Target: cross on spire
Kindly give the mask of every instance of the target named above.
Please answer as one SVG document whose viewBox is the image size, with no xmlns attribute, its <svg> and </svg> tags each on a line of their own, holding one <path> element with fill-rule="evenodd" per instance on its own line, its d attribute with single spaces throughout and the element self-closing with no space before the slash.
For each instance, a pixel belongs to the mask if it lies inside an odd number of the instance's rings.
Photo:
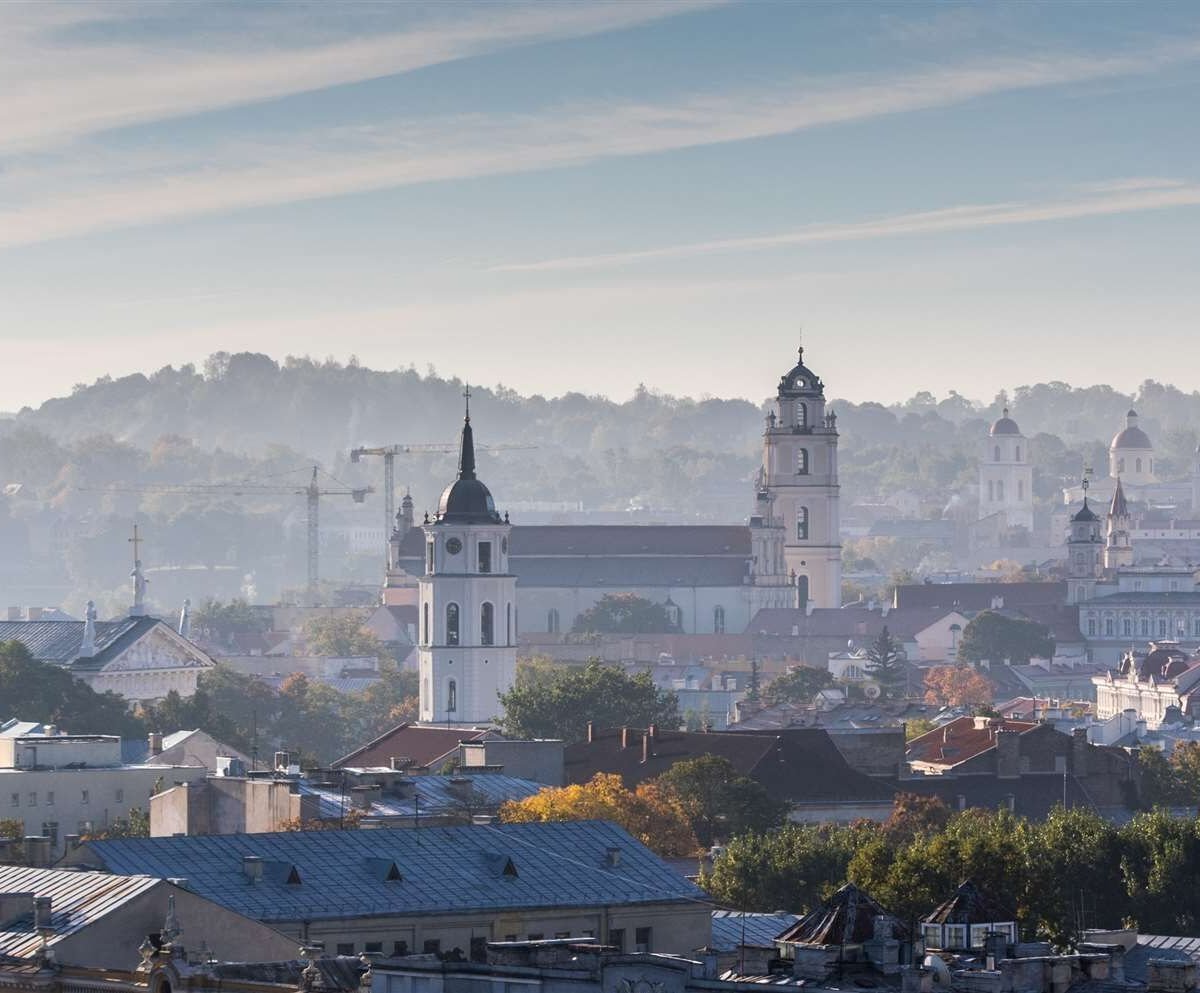
<svg viewBox="0 0 1200 993">
<path fill-rule="evenodd" d="M 144 540 L 139 535 L 138 525 L 134 522 L 132 537 L 128 538 L 127 542 L 131 543 L 133 547 L 133 557 L 135 564 L 140 560 L 139 547 Z"/>
<path fill-rule="evenodd" d="M 472 395 L 469 384 L 466 384 L 462 395 L 465 400 L 465 417 L 468 422 L 469 420 L 470 412 L 469 407 L 470 399 Z"/>
</svg>

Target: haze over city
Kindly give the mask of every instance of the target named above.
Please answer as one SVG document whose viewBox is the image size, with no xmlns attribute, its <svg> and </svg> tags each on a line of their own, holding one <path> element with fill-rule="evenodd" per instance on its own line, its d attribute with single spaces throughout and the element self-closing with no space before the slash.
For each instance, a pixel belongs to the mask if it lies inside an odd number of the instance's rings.
<svg viewBox="0 0 1200 993">
<path fill-rule="evenodd" d="M 1193 5 L 751 4 L 680 0 L 638 4 L 7 4 L 0 48 L 0 326 L 0 410 L 35 404 L 96 378 L 202 359 L 214 349 L 358 358 L 376 368 L 429 364 L 464 379 L 550 395 L 576 390 L 627 397 L 639 381 L 676 394 L 761 397 L 802 326 L 841 397 L 896 401 L 922 389 L 989 399 L 1000 389 L 1048 379 L 1132 389 L 1145 377 L 1184 383 L 1200 375 L 1197 329 L 1199 160 L 1200 14 Z M 1152 343 L 1129 365 L 1131 336 Z"/>
</svg>

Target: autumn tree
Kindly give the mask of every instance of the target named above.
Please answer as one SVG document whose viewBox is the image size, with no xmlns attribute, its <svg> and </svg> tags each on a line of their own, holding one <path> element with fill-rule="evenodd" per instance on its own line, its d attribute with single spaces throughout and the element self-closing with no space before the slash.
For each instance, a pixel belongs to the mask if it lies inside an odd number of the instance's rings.
<svg viewBox="0 0 1200 993">
<path fill-rule="evenodd" d="M 678 728 L 681 723 L 676 694 L 656 688 L 647 672 L 630 676 L 620 669 L 602 664 L 599 659 L 592 659 L 582 668 L 538 664 L 519 667 L 517 681 L 510 690 L 500 695 L 499 707 L 503 712 L 501 723 L 505 733 L 515 738 L 560 738 L 568 742 L 583 740 L 589 721 L 600 727 L 624 726 Z"/>
<path fill-rule="evenodd" d="M 864 667 L 865 672 L 880 688 L 881 695 L 885 700 L 904 695 L 907 678 L 907 661 L 903 651 L 893 638 L 885 625 L 867 650 L 867 661 Z"/>
<path fill-rule="evenodd" d="M 676 762 L 668 771 L 657 778 L 657 782 L 673 798 L 675 803 L 686 815 L 691 828 L 701 845 L 707 847 L 719 840 L 725 840 L 748 831 L 768 831 L 779 826 L 786 816 L 787 805 L 773 798 L 760 783 L 739 774 L 728 759 L 713 754 Z"/>
<path fill-rule="evenodd" d="M 665 604 L 658 603 L 632 593 L 622 592 L 606 594 L 594 605 L 577 616 L 571 631 L 583 634 L 615 633 L 668 633 L 678 630 L 678 625 Z"/>
<path fill-rule="evenodd" d="M 939 705 L 981 708 L 991 704 L 994 693 L 994 685 L 984 676 L 967 665 L 934 667 L 926 671 L 924 681 L 926 702 Z"/>
<path fill-rule="evenodd" d="M 833 684 L 833 678 L 827 670 L 805 665 L 792 666 L 764 687 L 761 694 L 763 701 L 769 705 L 775 705 L 793 703 L 805 704 L 810 703 L 817 692 Z"/>
<path fill-rule="evenodd" d="M 892 812 L 883 825 L 883 832 L 895 841 L 911 841 L 919 835 L 936 833 L 946 827 L 951 817 L 951 811 L 939 797 L 903 792 L 895 795 Z"/>
<path fill-rule="evenodd" d="M 959 662 L 974 664 L 982 662 L 1018 664 L 1026 664 L 1033 658 L 1053 658 L 1056 643 L 1045 625 L 1025 619 L 1011 617 L 988 609 L 977 615 L 965 626 L 958 649 Z"/>
<path fill-rule="evenodd" d="M 658 854 L 664 856 L 686 856 L 695 854 L 700 846 L 691 829 L 688 818 L 674 794 L 654 781 L 641 784 L 634 791 L 626 788 L 618 774 L 598 773 L 588 782 L 557 788 L 547 788 L 528 798 L 505 802 L 499 812 L 502 821 L 508 823 L 559 821 L 604 820 L 616 823 Z"/>
<path fill-rule="evenodd" d="M 384 652 L 378 637 L 364 626 L 367 616 L 364 610 L 352 611 L 313 616 L 304 624 L 304 640 L 313 655 L 331 657 L 368 657 L 377 658 Z"/>
</svg>

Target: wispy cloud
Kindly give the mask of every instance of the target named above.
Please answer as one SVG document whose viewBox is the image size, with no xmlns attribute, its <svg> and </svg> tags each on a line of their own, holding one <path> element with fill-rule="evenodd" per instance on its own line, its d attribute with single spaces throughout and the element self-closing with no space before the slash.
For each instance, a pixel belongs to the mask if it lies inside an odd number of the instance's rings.
<svg viewBox="0 0 1200 993">
<path fill-rule="evenodd" d="M 306 33 L 303 16 L 290 16 L 288 5 L 270 5 L 271 23 L 247 25 L 233 19 L 199 34 L 147 41 L 119 28 L 134 20 L 201 8 L 137 5 L 102 2 L 82 4 L 6 4 L 0 53 L 0 150 L 27 150 L 50 146 L 103 130 L 281 97 L 410 71 L 518 45 L 576 37 L 624 28 L 720 4 L 727 0 L 641 0 L 637 3 L 546 3 L 454 9 L 454 15 L 331 41 Z M 420 7 L 399 5 L 391 10 L 412 13 Z"/>
<path fill-rule="evenodd" d="M 866 240 L 1049 222 L 1200 205 L 1200 185 L 1189 185 L 1174 181 L 1156 181 L 1156 185 L 1148 187 L 1146 179 L 1095 185 L 1107 189 L 1107 194 L 1041 203 L 1016 202 L 957 206 L 931 211 L 910 213 L 850 223 L 809 225 L 793 231 L 753 237 L 708 240 L 645 250 L 559 258 L 495 266 L 489 271 L 540 272 L 605 268 L 647 262 L 730 253 L 776 249 L 812 244 Z"/>
<path fill-rule="evenodd" d="M 406 185 L 569 166 L 611 157 L 638 155 L 784 134 L 821 126 L 962 103 L 985 95 L 1151 72 L 1200 57 L 1200 40 L 1188 39 L 1137 52 L 1103 56 L 1047 55 L 1011 61 L 952 66 L 894 77 L 799 79 L 747 92 L 698 95 L 676 101 L 551 107 L 522 114 L 461 115 L 377 123 L 373 128 L 292 135 L 279 140 L 246 141 L 203 150 L 159 150 L 134 157 L 87 156 L 88 166 L 38 163 L 0 175 L 0 217 L 0 247 L 250 207 L 307 200 Z M 967 215 L 927 216 L 926 225 L 964 225 Z"/>
</svg>

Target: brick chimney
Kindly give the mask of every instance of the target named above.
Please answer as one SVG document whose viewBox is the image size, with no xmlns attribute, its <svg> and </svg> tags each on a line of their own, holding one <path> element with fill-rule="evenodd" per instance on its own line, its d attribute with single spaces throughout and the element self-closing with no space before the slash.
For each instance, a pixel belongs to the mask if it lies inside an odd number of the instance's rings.
<svg viewBox="0 0 1200 993">
<path fill-rule="evenodd" d="M 1075 776 L 1086 776 L 1088 771 L 1090 752 L 1088 739 L 1087 728 L 1082 727 L 1073 729 L 1071 744 L 1071 769 Z"/>
<path fill-rule="evenodd" d="M 996 773 L 999 778 L 1017 778 L 1020 773 L 1020 732 L 1001 727 L 996 729 L 995 737 Z"/>
</svg>

